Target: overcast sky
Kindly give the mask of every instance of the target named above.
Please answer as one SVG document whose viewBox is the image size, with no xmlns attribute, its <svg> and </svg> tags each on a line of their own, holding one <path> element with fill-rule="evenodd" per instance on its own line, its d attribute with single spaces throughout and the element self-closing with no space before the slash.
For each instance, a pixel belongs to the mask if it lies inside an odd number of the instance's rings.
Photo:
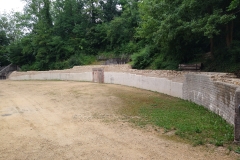
<svg viewBox="0 0 240 160">
<path fill-rule="evenodd" d="M 23 11 L 24 4 L 25 3 L 20 0 L 0 0 L 0 13 L 3 13 L 4 11 L 6 12 L 10 12 L 11 10 L 18 11 Z"/>
</svg>

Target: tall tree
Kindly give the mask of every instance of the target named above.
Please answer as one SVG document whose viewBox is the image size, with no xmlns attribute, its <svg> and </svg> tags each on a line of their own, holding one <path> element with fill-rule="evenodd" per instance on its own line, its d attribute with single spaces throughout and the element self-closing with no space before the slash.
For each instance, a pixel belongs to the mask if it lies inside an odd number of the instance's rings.
<svg viewBox="0 0 240 160">
<path fill-rule="evenodd" d="M 101 1 L 99 2 L 101 6 L 102 10 L 102 14 L 104 14 L 100 17 L 102 17 L 102 21 L 105 22 L 109 22 L 114 19 L 114 17 L 120 16 L 122 12 L 121 11 L 120 4 L 119 0 L 107 0 L 105 1 Z"/>
<path fill-rule="evenodd" d="M 8 64 L 8 60 L 6 52 L 7 52 L 6 49 L 6 45 L 10 44 L 9 43 L 9 40 L 6 35 L 6 34 L 4 31 L 0 31 L 0 67 Z"/>
<path fill-rule="evenodd" d="M 160 54 L 165 54 L 166 57 L 172 56 L 172 58 L 176 59 L 180 62 L 185 62 L 185 63 L 194 58 L 196 52 L 209 52 L 213 53 L 214 37 L 224 34 L 222 27 L 233 20 L 234 16 L 225 12 L 228 5 L 225 4 L 225 1 L 213 0 L 205 2 L 201 1 L 193 0 L 185 0 L 167 1 L 163 0 L 159 1 L 155 0 L 151 1 L 143 0 L 140 4 L 140 10 L 142 21 L 138 30 L 138 37 L 146 38 L 149 42 L 153 42 L 154 45 L 159 48 Z M 209 46 L 208 50 L 204 45 L 205 46 Z M 209 39 L 207 42 L 207 38 Z"/>
</svg>

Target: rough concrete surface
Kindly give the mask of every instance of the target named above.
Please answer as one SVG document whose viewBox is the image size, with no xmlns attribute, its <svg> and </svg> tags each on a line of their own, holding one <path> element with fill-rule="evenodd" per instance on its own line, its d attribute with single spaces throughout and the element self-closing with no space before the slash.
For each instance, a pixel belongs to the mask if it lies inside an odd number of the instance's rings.
<svg viewBox="0 0 240 160">
<path fill-rule="evenodd" d="M 187 74 L 185 83 L 183 85 L 183 99 L 185 99 L 206 107 L 208 109 L 219 115 L 223 118 L 229 123 L 234 125 L 234 121 L 235 109 L 239 104 L 235 104 L 236 95 L 236 91 L 239 87 L 239 86 L 231 84 L 216 81 L 212 81 L 211 77 L 210 76 L 198 74 L 199 75 L 193 74 Z"/>
<path fill-rule="evenodd" d="M 139 129 L 120 119 L 114 112 L 122 105 L 122 101 L 111 93 L 119 88 L 129 90 L 137 90 L 136 88 L 107 84 L 109 85 L 84 82 L 42 81 L 1 81 L 0 86 L 0 160 L 11 159 L 31 159 L 45 160 L 49 159 L 53 160 L 66 159 L 115 159 L 126 160 L 141 159 L 172 160 L 176 159 L 180 160 L 195 159 L 193 160 L 220 159 L 236 159 L 240 157 L 233 153 L 227 154 L 226 150 L 222 148 L 217 148 L 193 147 L 187 144 L 169 140 L 151 130 Z M 140 92 L 148 92 L 141 90 L 137 89 Z"/>
</svg>

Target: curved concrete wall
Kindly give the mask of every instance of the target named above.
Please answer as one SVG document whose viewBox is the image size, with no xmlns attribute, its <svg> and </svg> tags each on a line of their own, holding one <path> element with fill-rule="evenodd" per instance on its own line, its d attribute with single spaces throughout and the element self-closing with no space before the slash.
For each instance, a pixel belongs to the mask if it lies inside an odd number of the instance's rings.
<svg viewBox="0 0 240 160">
<path fill-rule="evenodd" d="M 235 106 L 236 92 L 238 88 L 238 86 L 230 84 L 228 84 L 220 82 L 216 82 L 212 81 L 210 76 L 204 75 L 187 74 L 185 82 L 183 86 L 183 99 L 185 99 L 196 103 L 203 106 L 224 118 L 225 120 L 231 124 L 234 124 Z"/>
<path fill-rule="evenodd" d="M 203 106 L 215 113 L 219 115 L 229 123 L 233 125 L 234 125 L 234 137 L 235 141 L 239 142 L 240 140 L 240 90 L 239 86 L 231 84 L 221 82 L 213 81 L 211 77 L 211 75 L 204 75 L 188 74 L 186 75 L 185 76 L 185 81 L 183 87 L 183 99 L 185 99 L 193 102 Z"/>
<path fill-rule="evenodd" d="M 106 83 L 119 84 L 134 87 L 148 90 L 155 91 L 161 93 L 162 93 L 176 97 L 182 98 L 182 91 L 183 83 L 175 82 L 166 78 L 151 77 L 140 75 L 132 74 L 128 73 L 114 72 L 105 72 L 104 75 L 104 82 Z"/>
<path fill-rule="evenodd" d="M 121 72 L 104 72 L 104 83 L 108 83 L 124 85 L 139 88 L 158 92 L 162 93 L 176 97 L 182 98 L 182 91 L 183 83 L 175 82 L 166 78 L 149 77 L 147 76 Z M 44 71 L 46 72 L 21 72 L 21 74 L 14 73 L 10 75 L 9 79 L 12 80 L 64 80 L 83 81 L 92 81 L 93 79 L 92 72 L 74 73 L 59 73 L 48 71 Z"/>
<path fill-rule="evenodd" d="M 229 84 L 220 82 L 216 82 L 211 79 L 211 75 L 199 74 L 189 73 L 191 74 L 185 74 L 185 82 L 175 82 L 167 78 L 152 77 L 144 75 L 135 74 L 127 72 L 115 72 L 108 71 L 104 73 L 104 83 L 118 84 L 123 85 L 144 89 L 154 91 L 166 94 L 172 96 L 177 97 L 194 102 L 205 107 L 219 115 L 231 124 L 235 125 L 235 140 L 240 142 L 240 107 L 238 107 L 240 104 L 240 90 L 239 86 Z M 9 77 L 10 80 L 62 80 L 85 81 L 93 81 L 93 74 L 90 70 L 86 71 L 70 71 L 44 71 L 38 72 L 34 71 L 30 72 L 13 72 Z"/>
</svg>

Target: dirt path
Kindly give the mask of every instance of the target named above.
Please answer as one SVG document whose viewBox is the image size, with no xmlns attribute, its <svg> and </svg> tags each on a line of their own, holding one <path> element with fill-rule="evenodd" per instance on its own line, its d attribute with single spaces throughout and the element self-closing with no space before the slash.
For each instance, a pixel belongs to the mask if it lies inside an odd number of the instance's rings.
<svg viewBox="0 0 240 160">
<path fill-rule="evenodd" d="M 176 159 L 182 160 L 191 159 L 237 159 L 237 155 L 233 154 L 227 155 L 225 150 L 219 149 L 206 149 L 168 140 L 152 133 L 132 127 L 127 123 L 117 119 L 114 113 L 117 107 L 121 106 L 121 102 L 118 97 L 112 96 L 111 92 L 124 86 L 97 84 L 78 82 L 67 82 L 57 81 L 53 82 L 35 81 L 0 81 L 0 159 L 4 160 L 7 159 L 49 159 L 53 160 L 66 159 L 119 159 L 123 160 L 142 159 L 167 159 L 171 160 Z M 135 88 L 124 87 L 129 90 Z"/>
</svg>

